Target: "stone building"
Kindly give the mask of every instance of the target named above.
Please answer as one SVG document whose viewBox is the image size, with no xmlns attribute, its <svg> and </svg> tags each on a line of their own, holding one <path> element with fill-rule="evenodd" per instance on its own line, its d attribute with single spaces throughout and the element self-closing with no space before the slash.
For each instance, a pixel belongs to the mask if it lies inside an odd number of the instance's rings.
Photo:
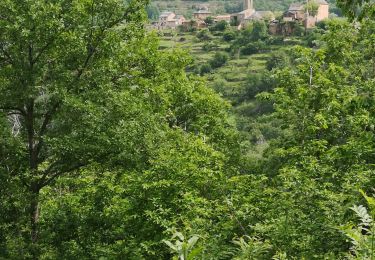
<svg viewBox="0 0 375 260">
<path fill-rule="evenodd" d="M 212 16 L 212 13 L 207 9 L 209 8 L 204 8 L 206 9 L 199 10 L 193 13 L 193 15 L 194 19 L 199 20 L 204 20 L 208 17 Z"/>
<path fill-rule="evenodd" d="M 253 0 L 244 0 L 244 10 L 238 13 L 232 14 L 231 17 L 232 23 L 240 28 L 241 28 L 246 18 L 250 17 L 255 11 L 254 7 L 253 6 Z"/>
<path fill-rule="evenodd" d="M 159 20 L 157 24 L 155 25 L 159 28 L 157 29 L 174 29 L 178 26 L 183 24 L 185 21 L 185 20 L 184 16 L 180 15 L 176 15 L 175 13 L 167 11 L 164 12 L 163 11 L 159 17 Z"/>
<path fill-rule="evenodd" d="M 327 19 L 329 16 L 329 4 L 324 0 L 315 0 L 315 2 L 319 5 L 316 17 L 317 22 Z"/>
<path fill-rule="evenodd" d="M 299 22 L 303 23 L 306 28 L 310 28 L 315 27 L 316 23 L 328 18 L 329 16 L 329 7 L 328 3 L 324 0 L 312 0 L 311 3 L 313 3 L 317 5 L 317 10 L 315 15 L 313 17 L 310 13 L 309 15 L 309 10 L 306 9 L 306 5 L 302 3 L 292 3 L 289 8 L 287 12 L 284 13 L 283 17 L 283 21 L 286 22 Z M 309 1 L 306 2 L 309 3 Z"/>
<path fill-rule="evenodd" d="M 289 7 L 288 11 L 285 12 L 283 16 L 283 20 L 287 22 L 290 21 L 303 21 L 305 17 L 305 9 L 304 4 L 300 3 L 292 3 Z"/>
<path fill-rule="evenodd" d="M 274 14 L 270 11 L 256 11 L 253 6 L 253 0 L 244 0 L 244 10 L 238 13 L 234 14 L 231 15 L 231 20 L 234 25 L 238 26 L 238 29 L 240 29 L 245 25 L 250 22 L 256 20 L 266 20 L 271 21 L 275 19 Z"/>
</svg>

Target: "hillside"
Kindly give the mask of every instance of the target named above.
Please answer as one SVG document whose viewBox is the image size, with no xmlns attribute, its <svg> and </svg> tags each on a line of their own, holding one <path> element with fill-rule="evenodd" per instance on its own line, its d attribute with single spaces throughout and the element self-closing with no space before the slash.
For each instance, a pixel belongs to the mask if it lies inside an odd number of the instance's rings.
<svg viewBox="0 0 375 260">
<path fill-rule="evenodd" d="M 176 48 L 181 48 L 188 51 L 193 58 L 193 62 L 188 68 L 188 73 L 197 74 L 205 77 L 209 87 L 213 89 L 232 105 L 232 112 L 242 137 L 242 147 L 248 155 L 258 158 L 262 157 L 263 150 L 268 146 L 269 141 L 278 136 L 280 130 L 277 126 L 277 122 L 268 119 L 268 114 L 273 111 L 268 103 L 256 99 L 256 95 L 273 87 L 273 83 L 270 77 L 273 66 L 272 60 L 284 55 L 291 47 L 299 45 L 306 45 L 313 41 L 319 34 L 319 29 L 312 30 L 307 36 L 295 36 L 285 37 L 268 35 L 265 22 L 257 22 L 254 29 L 251 25 L 248 29 L 241 31 L 228 27 L 223 31 L 217 31 L 213 28 L 203 30 L 196 32 L 186 32 L 166 31 L 162 33 L 160 48 L 168 50 Z M 222 62 L 216 65 L 212 63 L 221 55 L 225 58 Z M 260 46 L 252 50 L 252 44 Z"/>
</svg>

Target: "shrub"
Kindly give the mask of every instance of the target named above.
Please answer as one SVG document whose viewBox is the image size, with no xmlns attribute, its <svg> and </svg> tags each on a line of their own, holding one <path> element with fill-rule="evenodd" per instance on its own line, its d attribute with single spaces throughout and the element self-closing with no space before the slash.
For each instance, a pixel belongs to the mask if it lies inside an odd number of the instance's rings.
<svg viewBox="0 0 375 260">
<path fill-rule="evenodd" d="M 206 42 L 208 43 L 203 44 L 202 49 L 207 52 L 210 51 L 211 51 L 216 48 L 217 48 L 217 45 L 215 43 L 211 42 Z"/>
<path fill-rule="evenodd" d="M 220 21 L 218 22 L 209 28 L 210 31 L 225 31 L 228 27 L 229 26 L 227 22 L 225 21 Z"/>
<path fill-rule="evenodd" d="M 267 48 L 266 44 L 265 43 L 261 41 L 256 41 L 258 42 L 253 42 L 249 43 L 245 46 L 241 48 L 241 54 L 244 55 L 249 55 L 259 53 L 266 50 Z"/>
<path fill-rule="evenodd" d="M 217 52 L 213 58 L 210 62 L 211 67 L 214 68 L 218 68 L 222 66 L 228 61 L 229 57 L 227 53 L 221 52 Z"/>
<path fill-rule="evenodd" d="M 224 32 L 223 36 L 223 40 L 227 42 L 229 42 L 235 39 L 236 37 L 236 36 L 235 32 L 231 30 L 228 30 Z"/>
<path fill-rule="evenodd" d="M 208 29 L 203 29 L 199 31 L 196 35 L 197 38 L 204 41 L 210 40 L 211 38 L 210 34 Z"/>
<path fill-rule="evenodd" d="M 203 64 L 200 68 L 200 75 L 203 76 L 203 75 L 211 72 L 212 70 L 212 68 L 210 64 L 208 62 L 207 64 Z"/>
</svg>

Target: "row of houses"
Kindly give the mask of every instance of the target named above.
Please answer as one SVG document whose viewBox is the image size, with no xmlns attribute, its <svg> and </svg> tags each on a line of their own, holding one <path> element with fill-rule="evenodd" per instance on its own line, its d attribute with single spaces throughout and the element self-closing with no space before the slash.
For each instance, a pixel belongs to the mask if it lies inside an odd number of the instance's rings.
<svg viewBox="0 0 375 260">
<path fill-rule="evenodd" d="M 204 28 L 208 26 L 205 21 L 207 17 L 212 17 L 214 20 L 214 22 L 225 21 L 229 23 L 231 18 L 230 15 L 221 15 L 213 17 L 211 12 L 210 12 L 207 7 L 196 11 L 193 14 L 193 20 L 187 20 L 184 16 L 175 14 L 175 13 L 169 11 L 165 11 L 160 14 L 158 21 L 153 23 L 152 26 L 160 30 L 167 29 L 174 29 L 180 26 L 194 26 L 198 28 Z"/>
<path fill-rule="evenodd" d="M 317 22 L 321 21 L 329 17 L 329 4 L 324 0 L 309 0 L 305 3 L 292 3 L 287 11 L 283 15 L 282 22 L 279 20 L 275 20 L 274 14 L 270 11 L 258 11 L 254 9 L 253 0 L 244 0 L 244 10 L 238 13 L 213 16 L 211 12 L 205 7 L 193 13 L 193 20 L 187 20 L 184 16 L 175 14 L 175 13 L 167 11 L 163 12 L 160 16 L 158 22 L 153 23 L 154 27 L 160 30 L 167 29 L 174 29 L 180 26 L 193 26 L 198 29 L 207 27 L 206 20 L 208 17 L 212 17 L 214 22 L 225 21 L 234 25 L 239 29 L 243 28 L 247 24 L 255 20 L 265 20 L 270 22 L 270 32 L 275 34 L 282 30 L 281 25 L 287 22 L 295 22 L 302 23 L 307 28 L 311 28 L 315 26 Z M 312 11 L 308 11 L 307 4 L 313 3 L 316 9 Z"/>
</svg>

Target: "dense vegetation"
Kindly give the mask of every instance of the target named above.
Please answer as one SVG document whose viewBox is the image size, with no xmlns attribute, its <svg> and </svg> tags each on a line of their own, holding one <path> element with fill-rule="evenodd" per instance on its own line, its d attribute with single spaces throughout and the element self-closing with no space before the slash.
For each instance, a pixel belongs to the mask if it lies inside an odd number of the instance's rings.
<svg viewBox="0 0 375 260">
<path fill-rule="evenodd" d="M 207 31 L 174 33 L 159 40 L 157 33 L 145 31 L 147 0 L 79 0 L 34 1 L 5 0 L 0 3 L 0 259 L 353 259 L 373 259 L 375 255 L 375 201 L 374 197 L 375 131 L 375 26 L 372 3 L 341 1 L 341 5 L 351 20 L 333 19 L 306 33 L 296 29 L 294 36 L 270 36 L 264 22 L 255 22 L 239 32 L 224 24 L 212 25 Z M 191 48 L 192 58 L 185 50 Z"/>
</svg>

